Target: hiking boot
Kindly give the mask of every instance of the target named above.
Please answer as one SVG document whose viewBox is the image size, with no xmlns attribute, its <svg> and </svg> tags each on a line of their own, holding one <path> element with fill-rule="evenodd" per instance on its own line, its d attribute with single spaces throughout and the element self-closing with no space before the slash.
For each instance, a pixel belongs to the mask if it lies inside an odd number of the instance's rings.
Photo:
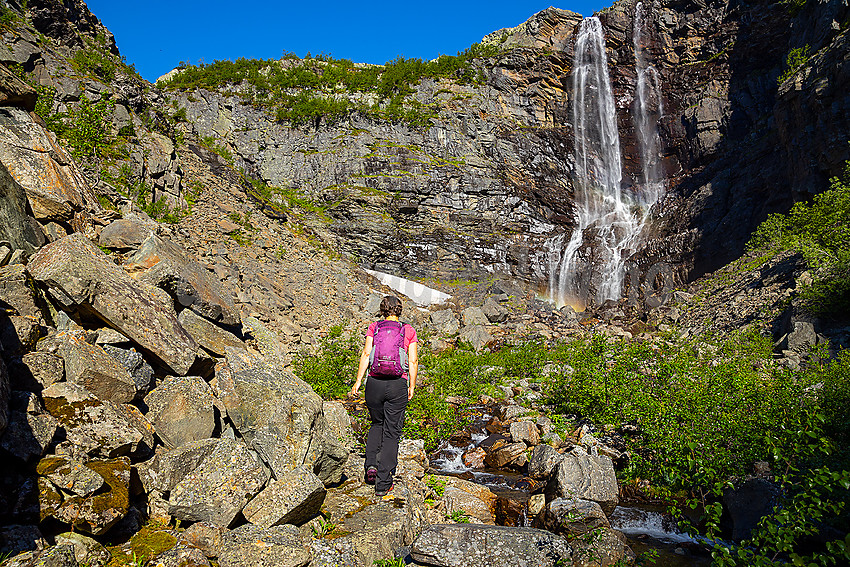
<svg viewBox="0 0 850 567">
<path fill-rule="evenodd" d="M 365 476 L 365 480 L 366 484 L 374 485 L 376 483 L 377 471 L 376 467 L 369 467 L 366 471 Z"/>
<path fill-rule="evenodd" d="M 390 499 L 394 497 L 392 493 L 394 488 L 394 484 L 387 489 L 383 490 L 376 490 L 375 495 L 378 497 L 386 499 Z"/>
</svg>

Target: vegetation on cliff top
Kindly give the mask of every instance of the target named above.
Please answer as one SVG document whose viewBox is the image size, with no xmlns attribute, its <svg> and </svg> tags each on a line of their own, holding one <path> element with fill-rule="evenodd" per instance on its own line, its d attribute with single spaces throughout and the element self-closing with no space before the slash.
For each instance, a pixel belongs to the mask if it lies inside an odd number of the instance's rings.
<svg viewBox="0 0 850 567">
<path fill-rule="evenodd" d="M 443 55 L 432 61 L 400 57 L 383 65 L 357 65 L 346 59 L 336 59 L 323 55 L 299 59 L 293 55 L 287 55 L 280 61 L 239 58 L 235 61 L 224 60 L 206 64 L 190 65 L 182 62 L 180 72 L 160 85 L 169 90 L 218 90 L 228 86 L 234 87 L 234 92 L 253 105 L 268 110 L 278 121 L 287 121 L 294 125 L 324 120 L 335 121 L 355 111 L 389 121 L 408 123 L 412 126 L 426 126 L 434 112 L 410 97 L 414 91 L 412 86 L 424 79 L 450 78 L 459 83 L 483 82 L 483 77 L 473 63 L 475 59 L 498 55 L 499 48 L 476 44 L 454 56 Z M 378 102 L 368 103 L 351 96 L 357 93 L 371 94 Z"/>
</svg>

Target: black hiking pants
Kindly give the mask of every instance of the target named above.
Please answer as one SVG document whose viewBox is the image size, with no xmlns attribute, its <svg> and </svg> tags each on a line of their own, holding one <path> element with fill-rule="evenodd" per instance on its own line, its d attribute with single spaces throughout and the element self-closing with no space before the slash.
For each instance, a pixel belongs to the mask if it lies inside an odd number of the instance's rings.
<svg viewBox="0 0 850 567">
<path fill-rule="evenodd" d="M 402 377 L 386 380 L 368 377 L 365 388 L 365 398 L 371 420 L 371 425 L 367 436 L 365 464 L 366 469 L 373 466 L 377 468 L 376 491 L 389 490 L 393 483 L 393 477 L 398 463 L 398 447 L 408 401 L 408 381 Z"/>
</svg>

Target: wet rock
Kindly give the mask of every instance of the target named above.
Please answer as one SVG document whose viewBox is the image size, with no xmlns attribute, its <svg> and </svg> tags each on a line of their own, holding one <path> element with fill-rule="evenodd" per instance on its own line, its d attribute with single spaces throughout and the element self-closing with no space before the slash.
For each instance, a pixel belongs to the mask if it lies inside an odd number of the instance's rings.
<svg viewBox="0 0 850 567">
<path fill-rule="evenodd" d="M 227 532 L 223 535 L 219 563 L 220 567 L 304 567 L 310 563 L 311 555 L 309 549 L 309 542 L 302 537 L 294 526 L 276 526 L 266 529 L 248 524 Z"/>
<path fill-rule="evenodd" d="M 464 327 L 476 325 L 483 325 L 485 326 L 490 323 L 487 317 L 480 307 L 467 307 L 462 311 L 461 316 L 462 322 Z"/>
<path fill-rule="evenodd" d="M 42 518 L 53 517 L 62 522 L 72 525 L 76 529 L 98 536 L 107 531 L 128 513 L 129 501 L 130 464 L 127 458 L 106 460 L 95 460 L 86 462 L 85 466 L 98 474 L 109 487 L 108 491 L 85 497 L 81 496 L 62 497 L 62 501 L 57 505 L 54 493 L 42 490 L 41 500 Z M 41 475 L 50 475 L 57 469 L 67 465 L 67 460 L 57 457 L 49 457 L 41 460 L 36 471 Z M 42 476 L 40 480 L 47 480 Z"/>
<path fill-rule="evenodd" d="M 21 264 L 0 267 L 0 309 L 12 309 L 17 315 L 29 317 L 38 320 L 43 318 L 42 301 L 38 294 L 34 281 L 26 270 L 25 266 Z"/>
<path fill-rule="evenodd" d="M 47 543 L 38 527 L 33 525 L 9 525 L 0 527 L 0 554 L 5 554 L 16 555 L 28 551 L 40 551 L 46 547 Z"/>
<path fill-rule="evenodd" d="M 323 412 L 331 432 L 335 435 L 341 447 L 352 453 L 357 446 L 357 440 L 352 426 L 350 417 L 344 406 L 340 402 L 332 401 L 323 401 Z"/>
<path fill-rule="evenodd" d="M 99 249 L 81 235 L 74 234 L 47 245 L 30 259 L 28 268 L 35 279 L 45 285 L 52 296 L 67 308 L 91 312 L 128 337 L 156 357 L 178 375 L 185 375 L 194 362 L 197 344 L 178 322 L 172 305 L 149 287 L 135 281 L 123 270 L 110 261 Z"/>
<path fill-rule="evenodd" d="M 76 532 L 65 532 L 55 536 L 56 545 L 68 545 L 73 547 L 74 551 L 74 556 L 77 562 L 82 565 L 88 565 L 94 567 L 99 567 L 107 564 L 110 558 L 110 554 L 102 545 L 92 538 Z"/>
<path fill-rule="evenodd" d="M 142 245 L 138 252 L 128 259 L 128 263 L 146 269 L 140 280 L 165 290 L 184 307 L 188 307 L 200 315 L 224 325 L 236 326 L 241 324 L 241 317 L 230 295 L 223 290 L 219 282 L 205 269 L 195 261 L 188 258 L 177 245 L 152 234 Z"/>
<path fill-rule="evenodd" d="M 302 466 L 295 469 L 279 480 L 272 480 L 265 489 L 246 505 L 242 512 L 248 522 L 263 528 L 284 524 L 300 525 L 308 521 L 319 513 L 326 494 L 325 485 L 306 467 Z"/>
<path fill-rule="evenodd" d="M 577 498 L 597 502 L 607 515 L 611 514 L 619 501 L 618 497 L 619 489 L 613 467 L 613 463 L 609 457 L 581 454 L 574 450 L 565 454 L 553 478 L 555 495 L 566 498 Z"/>
<path fill-rule="evenodd" d="M 268 365 L 264 360 L 239 349 L 227 348 L 225 362 L 217 368 L 217 378 L 221 392 L 220 398 L 224 403 L 229 417 L 245 440 L 269 466 L 276 478 L 280 479 L 297 466 L 308 464 L 325 484 L 337 483 L 341 478 L 343 464 L 348 454 L 337 442 L 322 413 L 322 401 L 312 388 L 289 371 Z"/>
<path fill-rule="evenodd" d="M 102 400 L 123 403 L 132 401 L 136 395 L 136 384 L 128 370 L 99 346 L 88 343 L 83 333 L 73 332 L 61 332 L 49 339 L 50 343 L 56 344 L 64 360 L 66 379 L 82 387 Z"/>
<path fill-rule="evenodd" d="M 510 424 L 510 432 L 512 440 L 516 443 L 523 442 L 527 445 L 532 447 L 538 445 L 540 441 L 538 428 L 534 422 L 528 421 L 517 421 Z"/>
<path fill-rule="evenodd" d="M 528 515 L 532 518 L 536 517 L 539 513 L 543 511 L 546 505 L 546 499 L 544 494 L 534 494 L 529 497 L 528 504 Z"/>
<path fill-rule="evenodd" d="M 246 448 L 242 442 L 223 438 L 218 440 L 214 449 L 207 458 L 202 461 L 198 467 L 187 475 L 172 489 L 169 500 L 169 513 L 176 518 L 188 521 L 207 521 L 223 527 L 229 526 L 236 516 L 251 499 L 258 494 L 268 479 L 268 471 L 254 454 Z"/>
<path fill-rule="evenodd" d="M 442 335 L 452 335 L 456 333 L 460 330 L 460 324 L 451 308 L 432 312 L 430 316 L 430 322 L 438 333 Z"/>
<path fill-rule="evenodd" d="M 490 323 L 500 323 L 505 321 L 508 316 L 508 310 L 492 297 L 489 297 L 481 308 L 481 310 Z"/>
<path fill-rule="evenodd" d="M 0 446 L 10 454 L 25 462 L 29 462 L 43 456 L 55 438 L 60 423 L 51 416 L 46 414 L 36 415 L 21 411 L 10 412 L 8 425 L 5 432 L 0 439 Z"/>
<path fill-rule="evenodd" d="M 485 326 L 481 325 L 474 325 L 472 326 L 464 327 L 461 331 L 458 338 L 471 344 L 476 351 L 480 351 L 494 339 Z"/>
<path fill-rule="evenodd" d="M 137 250 L 147 238 L 149 238 L 152 232 L 156 228 L 156 224 L 152 222 L 145 222 L 138 219 L 118 219 L 104 227 L 100 234 L 98 241 L 100 246 L 114 250 L 125 252 L 131 250 Z"/>
<path fill-rule="evenodd" d="M 547 479 L 552 473 L 564 457 L 555 450 L 551 445 L 545 444 L 539 444 L 533 450 L 529 461 L 528 472 L 529 476 L 536 479 Z"/>
<path fill-rule="evenodd" d="M 23 355 L 20 360 L 20 364 L 15 365 L 17 371 L 13 374 L 15 378 L 13 385 L 14 389 L 38 392 L 54 383 L 59 382 L 65 379 L 64 362 L 62 358 L 53 354 L 42 352 L 32 352 Z"/>
<path fill-rule="evenodd" d="M 574 498 L 556 498 L 547 505 L 543 514 L 534 519 L 533 526 L 541 529 L 545 529 L 560 535 L 571 536 L 581 536 L 597 528 L 610 528 L 610 522 L 599 504 L 591 501 Z"/>
<path fill-rule="evenodd" d="M 144 397 L 150 390 L 153 384 L 153 377 L 154 373 L 153 369 L 145 360 L 142 354 L 136 351 L 135 348 L 122 348 L 114 346 L 110 344 L 102 344 L 103 350 L 113 358 L 130 373 L 136 388 L 136 400 Z M 102 333 L 97 337 L 100 340 Z"/>
<path fill-rule="evenodd" d="M 516 528 L 500 526 L 484 526 L 468 524 L 444 525 L 437 524 L 426 527 L 411 547 L 411 557 L 418 563 L 442 567 L 465 567 L 469 565 L 487 565 L 491 567 L 515 567 L 519 565 L 553 566 L 570 562 L 571 554 L 569 543 L 565 539 L 545 531 L 528 528 Z"/>
<path fill-rule="evenodd" d="M 462 460 L 465 466 L 474 469 L 479 469 L 484 468 L 486 453 L 485 449 L 481 447 L 476 447 L 465 452 L 462 456 Z"/>
<path fill-rule="evenodd" d="M 489 450 L 485 461 L 491 468 L 502 468 L 517 460 L 524 455 L 527 448 L 526 443 L 497 443 Z"/>
<path fill-rule="evenodd" d="M 69 382 L 59 382 L 43 390 L 42 395 L 46 410 L 56 418 L 65 429 L 68 440 L 76 452 L 96 456 L 113 457 L 129 454 L 144 455 L 153 448 L 153 428 L 135 406 L 99 400 L 79 386 Z"/>
<path fill-rule="evenodd" d="M 196 314 L 191 309 L 184 309 L 178 316 L 179 322 L 201 347 L 214 354 L 220 356 L 224 355 L 226 347 L 240 348 L 245 349 L 245 344 L 233 334 L 218 326 L 201 316 Z"/>
<path fill-rule="evenodd" d="M 210 438 L 216 426 L 214 407 L 214 397 L 209 385 L 202 378 L 195 376 L 169 377 L 144 398 L 149 410 L 146 416 L 155 429 L 156 433 L 167 447 L 174 448 L 195 441 Z"/>
<path fill-rule="evenodd" d="M 145 492 L 150 493 L 154 491 L 169 492 L 190 473 L 199 467 L 202 462 L 217 449 L 220 442 L 216 439 L 205 439 L 183 445 L 172 450 L 158 453 L 150 460 L 140 463 L 136 467 Z"/>
</svg>

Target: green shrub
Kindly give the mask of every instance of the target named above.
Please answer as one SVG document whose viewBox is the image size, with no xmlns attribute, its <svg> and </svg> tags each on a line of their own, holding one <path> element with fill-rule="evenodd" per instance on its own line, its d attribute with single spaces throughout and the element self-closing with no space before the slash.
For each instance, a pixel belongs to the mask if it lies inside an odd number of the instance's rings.
<svg viewBox="0 0 850 567">
<path fill-rule="evenodd" d="M 789 78 L 795 74 L 797 70 L 804 66 L 808 61 L 810 57 L 810 47 L 808 44 L 799 48 L 795 48 L 790 51 L 786 59 L 786 69 L 783 73 L 777 80 L 779 86 Z"/>
<path fill-rule="evenodd" d="M 70 60 L 72 65 L 76 71 L 82 74 L 88 74 L 93 75 L 108 82 L 115 79 L 117 66 L 116 57 L 109 51 L 106 38 L 102 35 L 98 35 L 94 41 L 87 41 L 85 46 L 74 53 Z"/>
<path fill-rule="evenodd" d="M 341 328 L 337 326 L 332 328 L 328 336 L 320 342 L 318 355 L 303 355 L 294 362 L 295 374 L 313 387 L 316 392 L 324 399 L 335 399 L 345 397 L 353 384 L 357 369 L 360 351 L 353 338 L 346 339 L 342 337 Z"/>
<path fill-rule="evenodd" d="M 830 181 L 830 189 L 815 196 L 810 204 L 801 202 L 794 205 L 788 214 L 773 214 L 759 226 L 748 244 L 749 249 L 795 250 L 800 252 L 808 265 L 814 272 L 814 282 L 801 293 L 808 309 L 817 314 L 841 316 L 850 313 L 850 161 L 847 168 L 842 179 L 834 178 Z"/>
<path fill-rule="evenodd" d="M 72 148 L 72 154 L 76 157 L 101 158 L 109 153 L 114 141 L 111 131 L 111 124 L 110 117 L 112 106 L 112 101 L 105 97 L 93 104 L 86 96 L 82 95 L 78 104 L 70 113 L 70 125 L 62 129 L 60 135 L 67 139 Z"/>
</svg>

